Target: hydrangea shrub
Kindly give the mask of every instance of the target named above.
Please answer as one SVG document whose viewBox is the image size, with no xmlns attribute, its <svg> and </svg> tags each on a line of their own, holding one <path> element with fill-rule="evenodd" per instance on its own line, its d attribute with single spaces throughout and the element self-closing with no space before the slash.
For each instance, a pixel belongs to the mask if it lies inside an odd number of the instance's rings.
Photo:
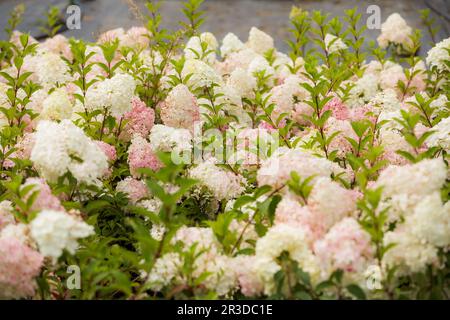
<svg viewBox="0 0 450 320">
<path fill-rule="evenodd" d="M 450 38 L 437 42 L 423 58 L 418 55 L 421 44 L 421 31 L 412 29 L 399 14 L 393 14 L 382 24 L 377 43 L 365 42 L 357 8 L 345 11 L 345 17 L 331 17 L 318 11 L 307 12 L 295 7 L 290 14 L 291 35 L 288 54 L 275 49 L 274 38 L 253 26 L 246 42 L 230 32 L 219 42 L 213 34 L 199 31 L 203 18 L 199 0 L 189 0 L 184 5 L 185 20 L 175 32 L 163 29 L 157 3 L 147 2 L 146 25 L 125 30 L 121 28 L 104 33 L 93 43 L 57 35 L 53 19 L 49 19 L 49 37 L 42 43 L 15 29 L 20 21 L 20 8 L 13 13 L 6 30 L 10 40 L 0 42 L 0 298 L 5 299 L 346 299 L 445 299 L 449 297 L 450 204 L 449 200 L 450 99 Z M 435 33 L 426 10 L 421 14 L 434 39 Z M 78 276 L 79 287 L 73 287 L 73 276 Z M 80 274 L 68 272 L 76 265 Z"/>
</svg>

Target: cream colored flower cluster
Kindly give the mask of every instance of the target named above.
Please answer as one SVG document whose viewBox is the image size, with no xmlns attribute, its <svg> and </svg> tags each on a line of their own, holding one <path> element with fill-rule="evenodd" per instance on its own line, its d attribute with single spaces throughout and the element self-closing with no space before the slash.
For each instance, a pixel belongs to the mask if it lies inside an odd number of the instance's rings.
<svg viewBox="0 0 450 320">
<path fill-rule="evenodd" d="M 96 184 L 104 173 L 108 166 L 106 155 L 102 151 L 94 141 L 85 135 L 82 129 L 76 126 L 69 120 L 64 120 L 59 123 L 47 121 L 41 121 L 36 129 L 34 146 L 33 147 L 30 158 L 39 173 L 47 180 L 54 182 L 60 177 L 69 172 L 79 181 L 89 184 Z"/>
</svg>

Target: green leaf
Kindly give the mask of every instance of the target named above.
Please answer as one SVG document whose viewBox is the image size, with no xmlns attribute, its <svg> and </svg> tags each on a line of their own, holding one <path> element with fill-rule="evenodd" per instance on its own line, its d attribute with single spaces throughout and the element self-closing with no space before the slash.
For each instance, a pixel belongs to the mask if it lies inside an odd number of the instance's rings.
<svg viewBox="0 0 450 320">
<path fill-rule="evenodd" d="M 359 300 L 366 300 L 366 296 L 364 292 L 358 285 L 352 284 L 346 287 L 349 292 L 355 297 Z"/>
</svg>

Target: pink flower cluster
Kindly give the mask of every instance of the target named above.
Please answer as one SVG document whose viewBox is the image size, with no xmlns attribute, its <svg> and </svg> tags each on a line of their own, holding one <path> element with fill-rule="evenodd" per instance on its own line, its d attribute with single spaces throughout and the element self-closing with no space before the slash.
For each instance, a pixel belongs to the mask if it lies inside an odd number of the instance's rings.
<svg viewBox="0 0 450 320">
<path fill-rule="evenodd" d="M 36 286 L 35 278 L 39 275 L 43 262 L 43 255 L 23 244 L 19 240 L 12 238 L 0 238 L 0 299 L 16 299 L 29 297 L 34 295 Z"/>
<path fill-rule="evenodd" d="M 150 132 L 154 124 L 155 118 L 155 113 L 153 109 L 146 106 L 144 102 L 137 98 L 133 98 L 131 102 L 132 104 L 132 109 L 124 114 L 124 118 L 125 124 L 121 134 L 121 140 L 129 141 L 133 135 L 139 135 L 142 137 L 146 137 Z"/>
<path fill-rule="evenodd" d="M 59 198 L 54 195 L 53 194 L 51 189 L 44 179 L 40 178 L 28 178 L 22 186 L 24 188 L 28 186 L 33 186 L 30 191 L 25 197 L 25 199 L 29 198 L 32 194 L 36 192 L 37 194 L 30 209 L 33 211 L 38 211 L 46 209 L 51 210 L 63 210 L 63 208 L 59 199 Z"/>
<path fill-rule="evenodd" d="M 161 118 L 165 125 L 172 127 L 193 130 L 194 123 L 200 119 L 200 115 L 199 108 L 196 97 L 190 92 L 187 86 L 180 84 L 173 88 L 169 93 L 165 101 L 161 105 Z"/>
<path fill-rule="evenodd" d="M 127 178 L 121 181 L 117 184 L 116 191 L 121 192 L 126 194 L 132 203 L 136 203 L 149 195 L 149 191 L 147 187 L 143 181 L 138 180 L 131 177 L 127 177 Z"/>
<path fill-rule="evenodd" d="M 101 141 L 95 141 L 96 143 L 105 154 L 110 162 L 115 161 L 117 158 L 116 150 L 115 147 L 105 142 Z"/>
<path fill-rule="evenodd" d="M 325 270 L 333 270 L 340 269 L 347 272 L 363 272 L 367 266 L 367 262 L 371 260 L 373 256 L 373 248 L 371 244 L 370 236 L 359 224 L 355 219 L 349 217 L 342 220 L 333 226 L 327 234 L 321 239 L 314 243 L 314 251 Z"/>
<path fill-rule="evenodd" d="M 157 156 L 153 151 L 150 143 L 145 139 L 138 135 L 137 135 L 132 138 L 131 144 L 128 150 L 128 162 L 130 167 L 130 171 L 134 178 L 141 176 L 137 170 L 141 168 L 149 168 L 156 171 L 162 167 L 162 164 Z"/>
</svg>

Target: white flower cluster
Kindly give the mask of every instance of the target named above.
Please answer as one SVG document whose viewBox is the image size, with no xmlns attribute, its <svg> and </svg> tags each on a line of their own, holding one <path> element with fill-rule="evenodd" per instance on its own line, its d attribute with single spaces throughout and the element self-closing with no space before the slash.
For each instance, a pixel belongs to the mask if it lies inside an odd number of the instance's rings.
<svg viewBox="0 0 450 320">
<path fill-rule="evenodd" d="M 213 68 L 204 62 L 200 60 L 196 59 L 188 59 L 185 63 L 182 72 L 182 76 L 185 80 L 190 74 L 189 80 L 187 84 L 190 88 L 194 89 L 206 87 L 210 87 L 213 83 L 218 84 L 222 83 L 221 77 L 217 74 Z"/>
<path fill-rule="evenodd" d="M 195 167 L 189 170 L 189 175 L 191 178 L 199 180 L 201 185 L 205 186 L 214 196 L 217 200 L 227 200 L 239 196 L 245 189 L 245 179 L 241 176 L 223 169 L 219 167 L 215 164 L 216 160 L 211 158 L 199 164 Z"/>
<path fill-rule="evenodd" d="M 241 68 L 237 68 L 232 71 L 227 81 L 227 85 L 235 89 L 241 97 L 252 97 L 254 88 L 256 87 L 256 79 L 245 70 Z"/>
<path fill-rule="evenodd" d="M 333 164 L 326 159 L 320 158 L 298 149 L 292 149 L 285 152 L 281 151 L 277 154 L 273 155 L 263 163 L 257 174 L 257 178 L 259 185 L 269 185 L 276 189 L 285 186 L 286 182 L 291 178 L 291 172 L 295 172 L 303 179 L 313 176 L 316 177 L 329 177 L 333 171 Z"/>
<path fill-rule="evenodd" d="M 350 101 L 348 102 L 351 107 L 356 107 L 361 106 L 369 102 L 371 98 L 375 96 L 378 90 L 378 80 L 376 76 L 372 74 L 367 73 L 360 78 L 355 81 L 353 86 L 350 90 Z"/>
<path fill-rule="evenodd" d="M 16 240 L 22 244 L 27 245 L 33 248 L 33 250 L 36 246 L 35 241 L 30 237 L 30 233 L 29 226 L 25 224 L 21 223 L 16 224 L 13 221 L 4 228 L 0 231 L 0 239 L 12 239 Z"/>
<path fill-rule="evenodd" d="M 411 231 L 417 238 L 439 247 L 444 247 L 450 244 L 450 202 L 443 204 L 439 192 L 435 192 L 426 197 L 417 204 L 412 215 L 408 221 Z"/>
<path fill-rule="evenodd" d="M 158 259 L 152 269 L 152 271 L 149 275 L 143 274 L 147 277 L 147 281 L 151 286 L 153 290 L 159 291 L 166 286 L 172 282 L 180 273 L 180 269 L 183 263 L 181 258 L 179 254 L 175 252 L 169 252 Z"/>
<path fill-rule="evenodd" d="M 450 149 L 450 118 L 446 118 L 444 119 L 443 119 L 436 125 L 431 129 L 433 133 L 432 134 L 431 136 L 427 138 L 426 142 L 428 146 L 433 147 L 440 147 L 448 152 Z"/>
<path fill-rule="evenodd" d="M 450 55 L 448 50 L 450 50 L 450 38 L 447 38 L 436 44 L 433 48 L 429 50 L 426 59 L 427 66 L 428 64 L 430 68 L 436 67 L 440 71 L 449 70 L 450 68 L 445 62 L 450 60 Z"/>
<path fill-rule="evenodd" d="M 378 43 L 381 48 L 385 48 L 391 43 L 404 46 L 406 50 L 411 41 L 409 37 L 412 35 L 412 29 L 407 24 L 405 20 L 397 13 L 392 13 L 387 19 L 381 26 L 381 34 L 378 38 Z"/>
<path fill-rule="evenodd" d="M 400 194 L 414 195 L 421 196 L 425 196 L 440 190 L 447 176 L 447 169 L 445 163 L 439 158 L 435 159 L 427 159 L 413 165 L 397 166 L 390 166 L 381 173 L 375 185 L 376 187 L 383 186 L 383 194 L 387 197 L 394 197 Z"/>
<path fill-rule="evenodd" d="M 317 211 L 323 213 L 323 222 L 326 228 L 328 229 L 342 219 L 347 216 L 351 215 L 356 209 L 356 204 L 352 193 L 327 177 L 320 177 L 314 184 L 308 199 L 308 204 Z"/>
<path fill-rule="evenodd" d="M 222 39 L 222 44 L 220 48 L 221 56 L 225 57 L 234 52 L 238 52 L 244 49 L 245 47 L 244 43 L 234 34 L 233 33 L 229 33 Z"/>
<path fill-rule="evenodd" d="M 208 31 L 197 36 L 190 38 L 186 45 L 184 49 L 185 57 L 188 59 L 199 59 L 211 65 L 216 62 L 216 52 L 218 48 L 218 43 L 214 35 Z"/>
<path fill-rule="evenodd" d="M 255 27 L 252 27 L 249 33 L 249 36 L 247 46 L 253 50 L 258 54 L 262 55 L 266 53 L 270 50 L 274 48 L 274 41 L 272 37 Z"/>
<path fill-rule="evenodd" d="M 45 210 L 40 212 L 37 216 L 30 224 L 31 235 L 36 242 L 42 255 L 50 257 L 55 261 L 60 257 L 64 250 L 66 250 L 73 255 L 78 247 L 77 239 L 85 238 L 95 233 L 93 227 L 67 213 L 61 211 Z"/>
<path fill-rule="evenodd" d="M 375 95 L 371 100 L 370 98 L 369 104 L 373 106 L 376 110 L 380 110 L 377 112 L 392 112 L 400 110 L 400 103 L 397 98 L 397 95 L 395 91 L 391 89 L 386 89 L 388 90 L 381 91 Z"/>
<path fill-rule="evenodd" d="M 31 69 L 31 71 L 35 72 L 34 76 L 40 85 L 44 87 L 47 91 L 56 85 L 60 85 L 64 84 L 69 81 L 72 80 L 72 76 L 70 74 L 70 70 L 67 64 L 59 55 L 45 50 L 41 50 L 34 56 L 30 56 L 29 58 L 25 59 L 24 64 Z"/>
<path fill-rule="evenodd" d="M 65 89 L 59 87 L 46 97 L 42 104 L 42 109 L 39 116 L 43 119 L 56 121 L 57 120 L 70 119 L 72 115 L 72 110 L 73 106 Z"/>
<path fill-rule="evenodd" d="M 229 268 L 231 259 L 219 252 L 219 245 L 210 228 L 182 227 L 177 232 L 175 236 L 172 240 L 172 243 L 182 242 L 183 248 L 183 254 L 171 252 L 164 255 L 157 260 L 151 272 L 147 277 L 147 281 L 153 289 L 160 290 L 170 283 L 175 283 L 181 285 L 185 285 L 188 278 L 198 279 L 202 279 L 201 284 L 221 296 L 225 295 L 235 286 L 236 278 L 234 271 Z M 186 253 L 195 246 L 194 257 L 191 261 L 193 269 L 191 274 L 183 274 L 182 268 Z"/>
<path fill-rule="evenodd" d="M 333 53 L 338 52 L 341 50 L 343 50 L 347 49 L 347 45 L 339 38 L 334 35 L 330 34 L 326 34 L 324 41 L 325 43 L 326 48 L 329 53 Z"/>
<path fill-rule="evenodd" d="M 190 131 L 186 129 L 180 128 L 175 128 L 163 125 L 158 124 L 152 127 L 149 138 L 152 150 L 157 151 L 166 152 L 170 152 L 174 151 L 180 154 L 184 152 L 190 152 L 192 148 L 192 135 Z"/>
<path fill-rule="evenodd" d="M 134 79 L 130 74 L 120 73 L 115 75 L 110 79 L 106 79 L 95 83 L 87 92 L 86 97 L 86 108 L 91 111 L 98 110 L 107 110 L 112 115 L 119 118 L 132 109 L 131 100 L 133 98 L 136 87 L 136 83 Z"/>
<path fill-rule="evenodd" d="M 88 184 L 95 184 L 108 168 L 108 164 L 106 156 L 93 140 L 86 136 L 82 129 L 76 126 L 69 120 L 64 120 L 59 123 L 47 121 L 41 121 L 36 129 L 35 135 L 35 143 L 31 153 L 31 159 L 38 172 L 46 179 L 53 182 L 66 173 L 69 172 L 80 182 Z"/>
<path fill-rule="evenodd" d="M 265 235 L 256 242 L 256 257 L 255 266 L 256 272 L 264 284 L 264 290 L 265 294 L 272 294 L 275 289 L 274 275 L 282 268 L 275 260 L 284 252 L 289 253 L 289 257 L 298 263 L 302 270 L 309 273 L 316 282 L 320 272 L 320 270 L 317 259 L 309 248 L 304 234 L 302 230 L 285 224 L 274 225 Z"/>
<path fill-rule="evenodd" d="M 384 258 L 384 263 L 388 266 L 400 266 L 402 272 L 416 272 L 421 271 L 429 264 L 437 264 L 438 247 L 447 247 L 450 243 L 450 205 L 442 203 L 440 190 L 444 184 L 447 177 L 447 168 L 442 159 L 433 159 L 431 160 L 424 160 L 416 164 L 398 167 L 390 166 L 382 172 L 375 186 L 382 186 L 385 206 L 390 208 L 391 219 L 400 219 L 395 230 L 387 233 L 384 239 L 386 245 L 396 244 L 392 249 L 388 250 Z"/>
</svg>

